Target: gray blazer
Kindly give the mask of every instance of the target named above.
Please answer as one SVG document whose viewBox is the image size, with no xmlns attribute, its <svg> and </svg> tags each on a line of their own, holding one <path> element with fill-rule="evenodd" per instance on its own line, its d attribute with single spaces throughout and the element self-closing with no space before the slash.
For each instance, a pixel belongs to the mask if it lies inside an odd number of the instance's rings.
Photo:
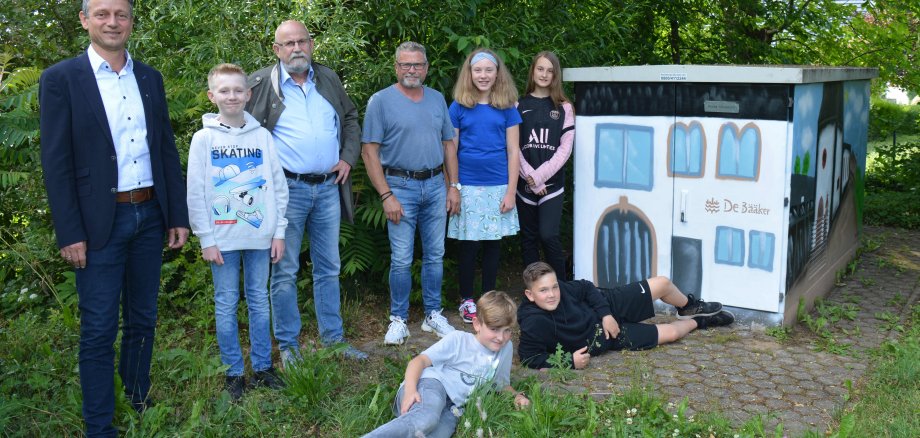
<svg viewBox="0 0 920 438">
<path fill-rule="evenodd" d="M 332 105 L 341 121 L 339 128 L 340 152 L 340 159 L 348 163 L 354 169 L 361 151 L 360 139 L 361 135 L 357 109 L 346 93 L 340 79 L 334 71 L 314 61 L 312 64 L 317 91 Z M 248 85 L 252 91 L 252 96 L 245 109 L 268 130 L 272 131 L 285 107 L 280 91 L 280 63 L 253 72 L 249 77 Z M 339 187 L 342 217 L 349 223 L 353 223 L 354 207 L 351 185 L 351 175 Z"/>
</svg>

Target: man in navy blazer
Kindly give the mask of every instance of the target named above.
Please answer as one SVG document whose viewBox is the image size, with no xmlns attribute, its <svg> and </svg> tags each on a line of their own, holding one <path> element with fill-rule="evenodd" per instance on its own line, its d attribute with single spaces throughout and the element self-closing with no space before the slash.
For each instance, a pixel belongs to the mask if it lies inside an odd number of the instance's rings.
<svg viewBox="0 0 920 438">
<path fill-rule="evenodd" d="M 164 235 L 171 249 L 181 248 L 187 239 L 189 226 L 184 182 L 167 107 L 161 74 L 152 68 L 132 59 L 124 47 L 133 27 L 133 3 L 128 0 L 84 0 L 79 17 L 91 40 L 90 48 L 79 57 L 62 61 L 44 71 L 40 80 L 41 157 L 49 203 L 61 256 L 75 268 L 81 318 L 79 368 L 83 398 L 83 413 L 88 436 L 117 436 L 112 423 L 114 412 L 114 347 L 121 311 L 122 335 L 119 370 L 127 398 L 139 412 L 149 405 L 149 373 L 156 318 Z"/>
</svg>

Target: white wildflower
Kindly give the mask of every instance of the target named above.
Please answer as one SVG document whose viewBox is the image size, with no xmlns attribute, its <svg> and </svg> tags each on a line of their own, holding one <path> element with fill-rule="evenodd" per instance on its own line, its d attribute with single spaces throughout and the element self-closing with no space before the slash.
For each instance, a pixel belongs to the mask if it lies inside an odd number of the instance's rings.
<svg viewBox="0 0 920 438">
<path fill-rule="evenodd" d="M 626 418 L 626 424 L 628 425 L 632 425 L 633 421 L 634 420 L 630 417 Z"/>
<path fill-rule="evenodd" d="M 476 432 L 476 437 L 479 438 L 483 438 L 484 434 L 484 432 L 482 428 L 478 428 Z"/>
<path fill-rule="evenodd" d="M 38 298 L 38 295 L 34 293 L 33 293 L 29 295 L 29 299 L 32 300 L 34 300 Z"/>
<path fill-rule="evenodd" d="M 28 288 L 27 287 L 23 287 L 20 291 L 20 294 L 25 294 L 28 290 Z"/>
</svg>

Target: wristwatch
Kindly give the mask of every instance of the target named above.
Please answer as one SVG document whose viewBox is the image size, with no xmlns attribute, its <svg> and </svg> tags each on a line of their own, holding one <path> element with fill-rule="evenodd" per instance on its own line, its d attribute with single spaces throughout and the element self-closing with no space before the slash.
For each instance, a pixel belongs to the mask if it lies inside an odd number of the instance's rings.
<svg viewBox="0 0 920 438">
<path fill-rule="evenodd" d="M 455 183 L 450 183 L 450 187 L 452 188 L 456 188 L 459 192 L 460 191 L 462 190 L 462 186 L 461 183 L 457 182 Z"/>
</svg>

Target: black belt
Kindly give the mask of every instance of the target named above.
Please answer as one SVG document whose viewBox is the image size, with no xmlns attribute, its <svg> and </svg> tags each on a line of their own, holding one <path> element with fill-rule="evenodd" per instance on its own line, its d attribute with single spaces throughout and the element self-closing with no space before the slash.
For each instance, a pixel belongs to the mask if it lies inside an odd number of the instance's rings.
<svg viewBox="0 0 920 438">
<path fill-rule="evenodd" d="M 410 171 L 393 168 L 385 168 L 384 173 L 389 176 L 402 177 L 406 177 L 418 180 L 425 180 L 435 176 L 441 174 L 443 166 L 439 166 L 433 169 L 417 171 Z"/>
<path fill-rule="evenodd" d="M 325 181 L 333 180 L 337 177 L 337 173 L 333 172 L 324 174 L 302 174 L 294 173 L 284 169 L 284 173 L 287 178 L 312 184 L 321 184 L 327 182 Z"/>
</svg>

